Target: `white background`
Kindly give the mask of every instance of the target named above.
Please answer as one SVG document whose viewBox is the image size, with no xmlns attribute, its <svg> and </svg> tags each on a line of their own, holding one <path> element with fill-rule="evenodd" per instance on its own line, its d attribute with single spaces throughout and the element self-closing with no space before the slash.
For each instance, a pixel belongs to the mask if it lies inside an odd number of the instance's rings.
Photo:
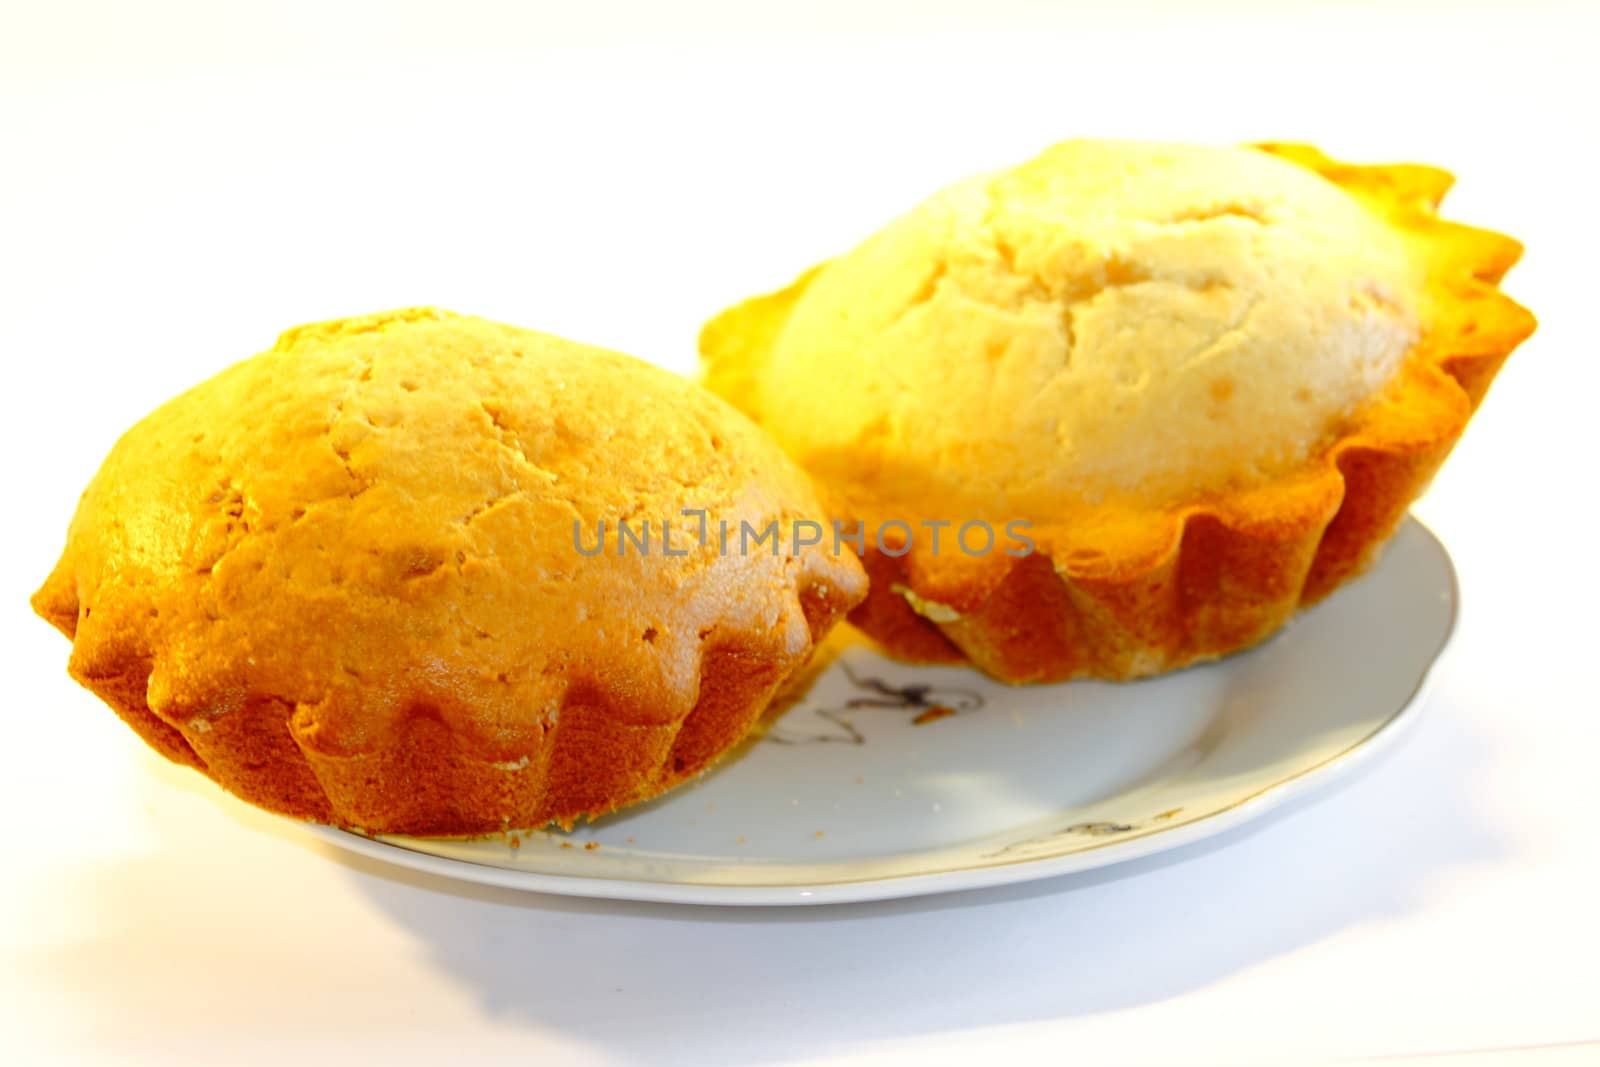
<svg viewBox="0 0 1600 1067">
<path fill-rule="evenodd" d="M 1595 15 L 1578 5 L 1106 5 L 1076 10 L 997 0 L 968 8 L 839 1 L 771 14 L 749 4 L 578 5 L 6 4 L 0 29 L 0 393 L 6 485 L 0 615 L 8 674 L 0 806 L 11 829 L 0 852 L 0 1045 L 19 1061 L 144 1058 L 199 1062 L 455 1062 L 465 1052 L 584 1063 L 1159 1061 L 1284 1062 L 1600 1040 L 1596 638 L 1595 436 L 1600 280 L 1596 275 Z M 1451 548 L 1464 584 L 1464 616 L 1424 721 L 1400 748 L 1333 793 L 1217 843 L 1087 876 L 918 901 L 782 913 L 613 905 L 462 888 L 360 863 L 164 764 L 64 675 L 67 644 L 25 608 L 58 551 L 77 495 L 118 433 L 163 399 L 300 322 L 425 302 L 532 326 L 687 368 L 699 322 L 722 306 L 843 248 L 939 184 L 1075 136 L 1309 140 L 1346 159 L 1434 161 L 1460 176 L 1449 213 L 1524 238 L 1529 252 L 1508 287 L 1541 317 L 1418 512 Z"/>
</svg>

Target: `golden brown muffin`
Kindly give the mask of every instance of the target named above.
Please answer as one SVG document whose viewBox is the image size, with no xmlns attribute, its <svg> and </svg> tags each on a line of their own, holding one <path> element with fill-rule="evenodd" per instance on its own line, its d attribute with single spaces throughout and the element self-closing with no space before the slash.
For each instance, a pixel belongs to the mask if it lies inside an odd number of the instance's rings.
<svg viewBox="0 0 1600 1067">
<path fill-rule="evenodd" d="M 1012 682 L 1148 675 L 1243 648 L 1274 632 L 1298 606 L 1321 596 L 1368 565 L 1451 447 L 1505 356 L 1533 329 L 1533 318 L 1494 288 L 1521 250 L 1510 238 L 1438 220 L 1434 210 L 1451 180 L 1431 167 L 1347 167 L 1304 147 L 1230 148 L 1075 140 L 1016 168 L 955 184 L 782 292 L 742 304 L 709 323 L 701 337 L 707 384 L 750 414 L 830 490 L 834 512 L 873 531 L 903 523 L 883 545 L 867 536 L 871 595 L 852 618 L 895 654 L 922 660 L 967 660 Z M 974 519 L 997 529 L 1018 521 L 1028 536 L 980 554 L 952 546 L 953 533 Z M 935 553 L 926 523 L 948 520 L 943 551 Z"/>
<path fill-rule="evenodd" d="M 822 551 L 725 553 L 680 512 L 703 508 L 711 524 L 819 518 L 823 509 L 804 475 L 749 421 L 700 387 L 633 359 L 542 334 L 441 311 L 414 309 L 306 326 L 159 408 L 120 439 L 82 498 L 60 561 L 32 603 L 74 642 L 68 669 L 168 758 L 193 766 L 244 799 L 278 812 L 378 832 L 452 836 L 565 823 L 651 797 L 701 771 L 743 737 L 820 637 L 865 594 L 859 562 Z M 637 534 L 618 551 L 617 520 Z M 595 551 L 598 522 L 606 523 L 605 551 Z"/>
</svg>

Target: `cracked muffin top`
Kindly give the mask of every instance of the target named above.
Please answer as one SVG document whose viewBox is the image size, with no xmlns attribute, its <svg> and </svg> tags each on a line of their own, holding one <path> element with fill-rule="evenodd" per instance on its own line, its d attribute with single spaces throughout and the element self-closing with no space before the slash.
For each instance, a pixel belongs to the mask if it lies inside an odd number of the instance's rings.
<svg viewBox="0 0 1600 1067">
<path fill-rule="evenodd" d="M 69 667 L 157 746 L 266 807 L 367 828 L 430 833 L 476 832 L 595 813 L 661 790 L 733 744 L 822 632 L 865 593 L 858 561 L 820 551 L 720 553 L 714 538 L 699 544 L 684 509 L 704 509 L 714 524 L 824 517 L 809 480 L 749 420 L 695 384 L 631 358 L 543 334 L 431 309 L 414 309 L 291 329 L 269 351 L 237 364 L 162 406 L 122 436 L 81 499 L 61 560 L 33 603 L 75 642 Z M 616 551 L 616 520 L 651 530 L 647 550 Z M 670 553 L 659 542 L 663 519 L 675 525 Z M 590 556 L 603 521 L 606 550 Z"/>
<path fill-rule="evenodd" d="M 1102 502 L 1154 506 L 1271 477 L 1303 462 L 1340 431 L 1342 420 L 1390 379 L 1417 338 L 1422 275 L 1393 230 L 1348 193 L 1304 166 L 1249 148 L 1080 140 L 1060 144 L 1020 167 L 949 186 L 782 295 L 787 309 L 754 361 L 749 307 L 712 321 L 703 340 L 709 385 L 751 414 L 859 514 L 883 514 L 893 500 L 917 515 L 929 500 L 960 501 L 969 512 L 1061 516 Z"/>
<path fill-rule="evenodd" d="M 972 664 L 1007 682 L 1147 676 L 1250 647 L 1369 566 L 1455 444 L 1506 357 L 1535 327 L 1533 316 L 1498 288 L 1522 250 L 1516 239 L 1438 216 L 1452 176 L 1434 166 L 1342 163 L 1307 145 L 1279 143 L 1237 148 L 1085 140 L 1062 143 L 1021 166 L 955 184 L 782 291 L 742 302 L 709 322 L 700 335 L 705 382 L 760 422 L 831 491 L 834 512 L 880 531 L 864 554 L 872 586 L 851 619 L 897 657 Z M 940 526 L 1026 522 L 1027 547 L 976 553 Z"/>
</svg>

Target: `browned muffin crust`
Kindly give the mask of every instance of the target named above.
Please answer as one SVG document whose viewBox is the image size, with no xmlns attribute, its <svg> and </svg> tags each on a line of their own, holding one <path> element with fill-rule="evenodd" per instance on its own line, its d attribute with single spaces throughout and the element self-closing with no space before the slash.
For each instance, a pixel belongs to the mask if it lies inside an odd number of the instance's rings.
<svg viewBox="0 0 1600 1067">
<path fill-rule="evenodd" d="M 715 537 L 699 544 L 684 508 L 755 526 L 825 515 L 808 480 L 744 417 L 696 385 L 630 358 L 538 333 L 430 309 L 412 309 L 291 329 L 271 350 L 234 366 L 154 411 L 119 440 L 81 500 L 59 563 L 33 599 L 35 610 L 74 641 L 68 669 L 165 756 L 198 769 L 246 800 L 281 813 L 379 832 L 456 836 L 574 821 L 649 798 L 697 773 L 738 742 L 825 632 L 866 594 L 860 563 L 819 549 L 720 553 Z M 597 522 L 674 522 L 673 553 L 614 550 L 589 558 L 574 547 L 574 522 L 592 550 Z"/>
</svg>

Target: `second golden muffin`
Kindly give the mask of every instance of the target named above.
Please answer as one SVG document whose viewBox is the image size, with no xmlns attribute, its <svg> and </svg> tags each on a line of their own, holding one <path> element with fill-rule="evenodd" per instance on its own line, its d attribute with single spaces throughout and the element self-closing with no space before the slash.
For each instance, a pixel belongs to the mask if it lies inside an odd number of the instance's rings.
<svg viewBox="0 0 1600 1067">
<path fill-rule="evenodd" d="M 1432 167 L 1342 165 L 1305 146 L 1225 147 L 1074 140 L 1016 168 L 955 184 L 785 290 L 738 306 L 709 323 L 701 336 L 706 383 L 752 416 L 829 489 L 835 515 L 862 526 L 872 592 L 852 618 L 894 654 L 929 661 L 966 660 L 1008 682 L 1145 676 L 1243 648 L 1276 631 L 1297 607 L 1329 592 L 1372 560 L 1457 439 L 1506 354 L 1533 329 L 1532 317 L 1495 288 L 1521 251 L 1513 239 L 1440 220 L 1434 212 L 1451 179 Z M 971 524 L 1026 532 L 1024 539 L 955 538 Z"/>
<path fill-rule="evenodd" d="M 737 554 L 693 534 L 684 510 L 738 525 L 823 517 L 810 481 L 754 425 L 699 386 L 636 360 L 539 333 L 428 308 L 304 326 L 161 407 L 122 436 L 83 496 L 59 561 L 33 606 L 73 640 L 69 670 L 161 753 L 204 773 L 246 800 L 282 813 L 378 832 L 455 836 L 568 823 L 653 796 L 702 770 L 737 743 L 826 632 L 866 591 L 858 561 L 816 550 Z M 648 548 L 616 537 L 619 520 L 648 533 Z M 662 544 L 665 523 L 677 524 L 677 544 Z"/>
</svg>

